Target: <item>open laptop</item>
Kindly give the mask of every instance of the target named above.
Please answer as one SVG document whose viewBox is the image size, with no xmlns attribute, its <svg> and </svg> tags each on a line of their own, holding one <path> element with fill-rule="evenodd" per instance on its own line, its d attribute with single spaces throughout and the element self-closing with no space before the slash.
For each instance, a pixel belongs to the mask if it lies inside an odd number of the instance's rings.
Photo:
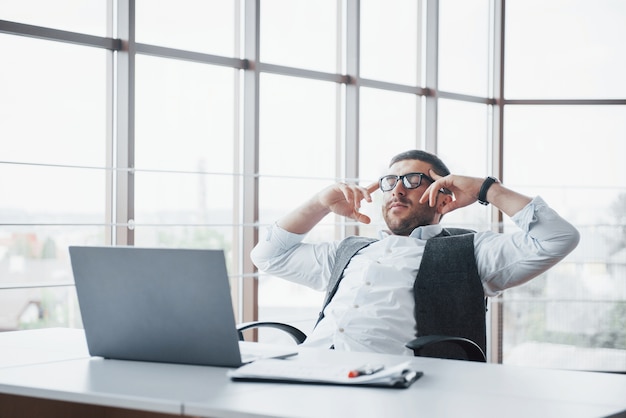
<svg viewBox="0 0 626 418">
<path fill-rule="evenodd" d="M 82 246 L 70 246 L 69 251 L 88 348 L 91 355 L 116 359 L 236 367 L 259 358 L 272 357 L 285 357 L 296 354 L 297 350 L 285 351 L 283 347 L 270 347 L 260 344 L 239 344 L 223 250 L 142 248 L 126 246 L 94 247 Z M 249 354 L 242 350 L 253 350 Z"/>
</svg>

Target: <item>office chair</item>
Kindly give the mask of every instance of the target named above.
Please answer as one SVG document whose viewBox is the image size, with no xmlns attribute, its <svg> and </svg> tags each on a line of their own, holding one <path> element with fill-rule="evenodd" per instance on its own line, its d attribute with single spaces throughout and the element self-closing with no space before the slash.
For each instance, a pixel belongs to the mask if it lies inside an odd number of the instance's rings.
<svg viewBox="0 0 626 418">
<path fill-rule="evenodd" d="M 486 346 L 486 303 L 481 284 L 477 287 L 475 283 L 455 283 L 442 278 L 442 282 L 435 285 L 422 284 L 415 283 L 420 287 L 417 298 L 419 306 L 416 315 L 418 336 L 405 345 L 413 351 L 415 356 L 465 360 L 480 362 L 486 362 L 485 350 Z M 250 329 L 256 329 L 266 327 L 277 329 L 285 332 L 298 344 L 303 343 L 307 337 L 305 333 L 293 326 L 285 323 L 264 321 L 254 321 L 237 325 L 240 340 L 244 340 L 243 331 Z"/>
<path fill-rule="evenodd" d="M 464 260 L 473 260 L 473 247 L 471 234 L 467 234 L 468 230 L 449 228 L 450 235 L 466 235 L 468 244 L 463 246 L 459 252 L 467 251 L 464 257 L 461 253 L 456 261 L 442 269 L 441 261 L 425 257 L 420 266 L 420 272 L 414 284 L 416 306 L 415 316 L 418 333 L 415 339 L 407 342 L 406 346 L 413 350 L 415 356 L 430 357 L 486 362 L 486 300 L 481 282 L 478 278 L 475 264 L 466 264 Z M 305 341 L 306 335 L 298 329 L 290 325 L 278 322 L 256 322 L 238 324 L 239 339 L 243 340 L 243 330 L 265 327 L 277 328 L 288 333 L 298 345 Z M 429 241 L 430 251 L 441 252 L 448 244 L 445 239 L 450 237 Z"/>
</svg>

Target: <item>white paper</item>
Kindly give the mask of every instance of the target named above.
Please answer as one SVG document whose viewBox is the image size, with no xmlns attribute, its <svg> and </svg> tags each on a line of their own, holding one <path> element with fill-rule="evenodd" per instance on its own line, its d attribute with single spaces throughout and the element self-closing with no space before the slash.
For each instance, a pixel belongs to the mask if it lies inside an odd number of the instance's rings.
<svg viewBox="0 0 626 418">
<path fill-rule="evenodd" d="M 368 384 L 384 384 L 391 383 L 404 376 L 407 371 L 412 371 L 409 361 L 385 367 L 380 371 L 372 374 L 355 377 L 349 377 L 349 372 L 356 368 L 352 366 L 331 365 L 305 362 L 298 359 L 261 359 L 234 370 L 230 370 L 228 374 L 231 378 L 280 380 L 319 383 L 330 383 L 351 385 Z"/>
</svg>

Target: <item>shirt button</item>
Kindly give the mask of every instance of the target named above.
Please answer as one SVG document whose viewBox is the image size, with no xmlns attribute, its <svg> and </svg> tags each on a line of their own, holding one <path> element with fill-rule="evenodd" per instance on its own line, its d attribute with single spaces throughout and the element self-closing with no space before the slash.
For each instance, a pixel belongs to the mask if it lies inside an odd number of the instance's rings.
<svg viewBox="0 0 626 418">
<path fill-rule="evenodd" d="M 353 306 L 356 310 L 357 308 L 358 310 L 359 306 L 358 304 L 354 304 Z"/>
<path fill-rule="evenodd" d="M 344 328 L 340 328 L 342 327 L 338 328 L 338 332 L 343 333 L 344 332 Z"/>
<path fill-rule="evenodd" d="M 366 281 L 364 284 L 367 286 L 371 286 L 371 282 L 370 281 Z"/>
</svg>

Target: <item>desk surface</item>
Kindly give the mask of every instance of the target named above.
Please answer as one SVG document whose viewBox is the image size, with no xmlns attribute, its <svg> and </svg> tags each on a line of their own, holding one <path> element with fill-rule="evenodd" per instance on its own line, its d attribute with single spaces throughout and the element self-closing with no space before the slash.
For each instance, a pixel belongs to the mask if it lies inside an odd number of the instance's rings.
<svg viewBox="0 0 626 418">
<path fill-rule="evenodd" d="M 62 328 L 51 328 L 25 331 L 5 332 L 0 332 L 0 368 L 65 360 L 89 357 L 86 341 L 82 330 Z"/>
<path fill-rule="evenodd" d="M 227 368 L 107 360 L 88 356 L 82 330 L 49 329 L 45 330 L 0 333 L 0 393 L 27 397 L 173 414 L 209 417 L 323 417 L 439 416 L 524 417 L 532 416 L 603 417 L 626 411 L 626 376 L 617 374 L 537 369 L 458 361 L 420 358 L 411 359 L 415 368 L 424 372 L 424 376 L 407 389 L 389 389 L 292 384 L 232 382 L 226 375 Z M 380 362 L 397 363 L 401 357 L 301 348 L 299 356 L 302 360 L 333 364 Z"/>
</svg>

